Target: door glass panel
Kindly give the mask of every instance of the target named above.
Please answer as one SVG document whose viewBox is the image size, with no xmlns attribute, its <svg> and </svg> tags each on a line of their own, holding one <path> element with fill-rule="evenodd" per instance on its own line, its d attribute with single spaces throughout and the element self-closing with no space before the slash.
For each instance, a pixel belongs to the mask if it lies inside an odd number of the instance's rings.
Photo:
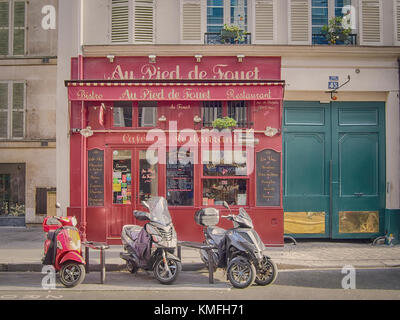
<svg viewBox="0 0 400 320">
<path fill-rule="evenodd" d="M 131 202 L 132 187 L 131 162 L 131 150 L 114 150 L 113 153 L 113 204 L 130 204 Z"/>
<path fill-rule="evenodd" d="M 221 179 L 203 179 L 203 205 L 223 205 L 223 201 L 225 201 L 230 205 L 247 205 L 247 179 L 229 179 L 225 180 Z"/>
<path fill-rule="evenodd" d="M 144 201 L 148 199 L 152 196 L 158 196 L 158 167 L 157 163 L 155 164 L 151 164 L 153 159 L 146 159 L 146 150 L 140 150 L 139 153 L 139 195 L 140 201 Z M 157 157 L 157 152 L 155 152 L 153 157 Z"/>
</svg>

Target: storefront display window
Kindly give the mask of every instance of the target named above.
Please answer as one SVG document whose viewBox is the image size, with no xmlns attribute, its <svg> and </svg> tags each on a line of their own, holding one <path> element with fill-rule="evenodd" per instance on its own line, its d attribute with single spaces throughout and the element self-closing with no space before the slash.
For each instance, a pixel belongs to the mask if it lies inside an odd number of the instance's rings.
<svg viewBox="0 0 400 320">
<path fill-rule="evenodd" d="M 169 205 L 178 206 L 192 206 L 194 203 L 194 191 L 193 187 L 194 173 L 193 158 L 190 162 L 184 163 L 178 160 L 180 159 L 178 152 L 167 152 L 167 163 L 166 167 L 167 171 L 166 175 L 167 193 L 167 200 Z M 189 156 L 186 153 L 185 156 Z"/>
<path fill-rule="evenodd" d="M 0 216 L 25 216 L 25 164 L 0 164 Z"/>
<path fill-rule="evenodd" d="M 224 200 L 230 205 L 240 205 L 242 206 L 247 204 L 247 179 L 203 179 L 203 205 L 222 205 Z"/>
<path fill-rule="evenodd" d="M 113 204 L 131 204 L 132 184 L 131 161 L 131 150 L 114 150 L 113 153 Z"/>
<path fill-rule="evenodd" d="M 149 163 L 146 157 L 146 150 L 140 150 L 139 155 L 139 197 L 140 201 L 145 201 L 152 196 L 158 196 L 158 165 Z M 155 153 L 155 157 L 158 155 Z"/>
</svg>

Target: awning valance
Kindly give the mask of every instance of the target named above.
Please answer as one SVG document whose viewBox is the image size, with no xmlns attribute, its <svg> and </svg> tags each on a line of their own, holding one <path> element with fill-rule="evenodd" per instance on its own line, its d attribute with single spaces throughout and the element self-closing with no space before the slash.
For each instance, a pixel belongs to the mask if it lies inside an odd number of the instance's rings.
<svg viewBox="0 0 400 320">
<path fill-rule="evenodd" d="M 275 80 L 271 81 L 265 80 L 241 81 L 213 81 L 209 80 L 205 81 L 182 80 L 178 81 L 144 80 L 72 80 L 70 81 L 65 81 L 65 85 L 68 89 L 68 97 L 70 101 L 204 101 L 227 100 L 282 100 L 285 82 L 281 80 Z"/>
</svg>

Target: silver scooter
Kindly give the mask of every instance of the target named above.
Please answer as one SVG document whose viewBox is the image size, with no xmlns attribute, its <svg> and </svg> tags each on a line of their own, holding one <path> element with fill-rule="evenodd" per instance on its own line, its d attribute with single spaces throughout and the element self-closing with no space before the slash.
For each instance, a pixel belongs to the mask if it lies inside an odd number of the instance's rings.
<svg viewBox="0 0 400 320">
<path fill-rule="evenodd" d="M 146 202 L 142 202 L 143 206 L 149 209 L 149 212 L 136 211 L 132 212 L 139 221 L 149 221 L 143 227 L 136 225 L 125 225 L 122 230 L 121 238 L 125 251 L 120 253 L 120 257 L 127 262 L 127 269 L 132 273 L 136 273 L 139 268 L 148 271 L 152 270 L 157 280 L 163 284 L 170 284 L 175 281 L 182 268 L 180 259 L 174 255 L 175 249 L 177 246 L 177 235 L 170 216 L 166 199 L 162 197 L 152 197 Z"/>
<path fill-rule="evenodd" d="M 239 209 L 239 215 L 233 215 L 228 204 L 224 200 L 224 207 L 230 210 L 230 215 L 221 217 L 233 221 L 234 228 L 227 230 L 215 226 L 219 220 L 219 213 L 217 209 L 213 208 L 204 208 L 195 213 L 195 222 L 205 227 L 203 230 L 206 244 L 214 246 L 213 253 L 213 264 L 214 268 L 223 268 L 227 270 L 227 276 L 232 285 L 237 288 L 245 288 L 249 286 L 254 282 L 263 286 L 268 285 L 273 283 L 277 277 L 278 271 L 277 267 L 270 257 L 264 254 L 265 247 L 254 228 L 251 218 L 243 208 Z M 200 250 L 201 258 L 208 266 L 208 253 L 204 250 Z"/>
</svg>

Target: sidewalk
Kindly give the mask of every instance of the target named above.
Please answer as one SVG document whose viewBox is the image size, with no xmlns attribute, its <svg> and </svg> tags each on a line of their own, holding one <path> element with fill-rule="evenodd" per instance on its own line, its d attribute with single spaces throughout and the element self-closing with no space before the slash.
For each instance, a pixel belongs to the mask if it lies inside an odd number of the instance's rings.
<svg viewBox="0 0 400 320">
<path fill-rule="evenodd" d="M 282 247 L 267 248 L 267 252 L 277 264 L 279 270 L 287 269 L 308 268 L 341 268 L 345 265 L 350 265 L 356 268 L 392 267 L 400 267 L 400 245 L 391 246 L 383 245 L 372 246 L 370 242 L 342 241 L 298 240 L 297 245 L 287 243 Z M 44 235 L 41 226 L 30 226 L 26 228 L 12 227 L 0 227 L 0 272 L 9 271 L 13 272 L 28 271 L 40 272 L 42 268 L 41 260 L 43 252 Z M 201 261 L 197 250 L 188 248 L 182 248 L 182 261 L 183 271 L 205 271 L 204 265 Z M 125 263 L 119 256 L 123 246 L 115 245 L 106 250 L 106 271 L 117 271 L 125 269 Z M 90 250 L 90 268 L 94 271 L 98 270 L 99 254 L 98 250 Z"/>
</svg>

